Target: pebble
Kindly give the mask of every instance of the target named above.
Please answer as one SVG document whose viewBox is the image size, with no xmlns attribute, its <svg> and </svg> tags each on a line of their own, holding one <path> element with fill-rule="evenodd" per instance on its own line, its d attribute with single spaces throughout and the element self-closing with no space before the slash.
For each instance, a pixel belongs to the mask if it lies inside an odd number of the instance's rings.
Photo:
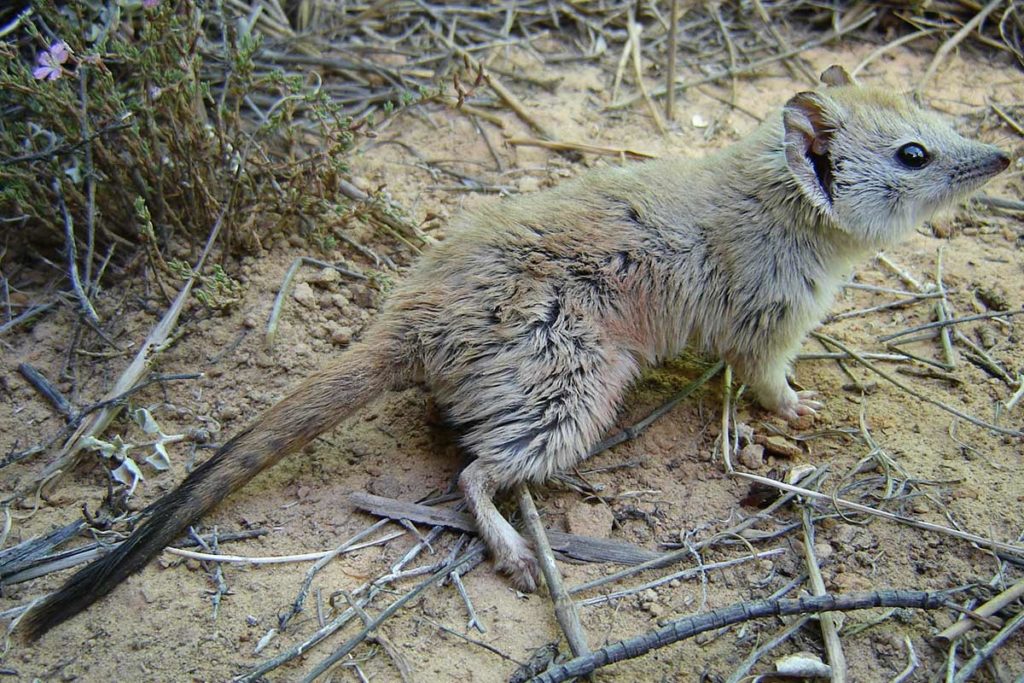
<svg viewBox="0 0 1024 683">
<path fill-rule="evenodd" d="M 364 309 L 373 308 L 376 304 L 374 291 L 367 287 L 361 287 L 354 291 L 351 298 L 357 305 Z"/>
<path fill-rule="evenodd" d="M 308 283 L 302 282 L 295 285 L 292 296 L 295 301 L 306 308 L 313 309 L 316 307 L 316 298 L 312 289 Z"/>
<path fill-rule="evenodd" d="M 784 457 L 792 458 L 801 456 L 802 452 L 800 448 L 783 437 L 777 435 L 771 436 L 758 435 L 756 439 L 757 443 L 763 446 L 766 451 Z"/>
<path fill-rule="evenodd" d="M 645 611 L 646 611 L 656 618 L 662 616 L 665 612 L 665 607 L 658 603 L 646 603 L 643 607 Z"/>
<path fill-rule="evenodd" d="M 749 443 L 741 449 L 738 454 L 738 460 L 744 467 L 750 470 L 760 470 L 764 465 L 764 446 L 760 444 Z"/>
<path fill-rule="evenodd" d="M 346 345 L 350 343 L 354 333 L 351 327 L 343 326 L 334 326 L 331 331 L 330 338 L 333 343 L 340 346 Z"/>
<path fill-rule="evenodd" d="M 822 662 L 818 656 L 812 653 L 805 653 L 801 652 L 778 659 L 775 663 L 777 673 L 793 677 L 826 679 L 831 678 L 832 671 L 830 666 Z"/>
<path fill-rule="evenodd" d="M 340 281 L 340 273 L 336 270 L 332 268 L 322 268 L 312 279 L 313 282 L 319 285 L 326 285 Z"/>
<path fill-rule="evenodd" d="M 218 420 L 224 422 L 236 419 L 240 413 L 239 408 L 233 404 L 230 403 L 220 406 L 217 413 Z"/>
</svg>

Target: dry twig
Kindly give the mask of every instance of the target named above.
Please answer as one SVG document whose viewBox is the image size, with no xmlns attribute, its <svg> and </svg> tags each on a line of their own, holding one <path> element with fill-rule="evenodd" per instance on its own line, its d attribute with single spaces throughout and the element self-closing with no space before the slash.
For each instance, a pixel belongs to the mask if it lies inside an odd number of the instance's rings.
<svg viewBox="0 0 1024 683">
<path fill-rule="evenodd" d="M 1024 579 L 1012 586 L 973 610 L 973 614 L 987 617 L 995 614 L 1010 604 L 1024 596 Z M 948 643 L 963 635 L 973 628 L 977 624 L 974 619 L 962 618 L 935 636 L 937 640 L 943 643 Z"/>
<path fill-rule="evenodd" d="M 440 582 L 452 572 L 478 558 L 483 553 L 482 548 L 469 551 L 456 561 L 439 570 L 415 588 L 394 601 L 383 610 L 360 631 L 329 656 L 317 664 L 303 679 L 303 683 L 313 683 L 318 677 L 344 658 L 372 632 L 397 611 L 414 599 L 431 586 Z"/>
<path fill-rule="evenodd" d="M 966 23 L 949 39 L 941 46 L 934 56 L 925 73 L 914 90 L 915 97 L 920 98 L 925 88 L 949 53 L 971 33 L 976 30 L 989 14 L 1005 2 L 1005 0 L 990 0 L 971 20 Z"/>
<path fill-rule="evenodd" d="M 744 472 L 736 471 L 734 476 L 760 483 L 764 485 L 832 504 L 839 507 L 879 517 L 921 529 L 951 536 L 1017 559 L 1024 560 L 1024 546 L 997 541 L 956 529 L 921 521 L 843 499 L 836 496 L 829 496 L 816 491 Z"/>
<path fill-rule="evenodd" d="M 641 656 L 652 650 L 672 644 L 704 632 L 764 617 L 855 610 L 886 606 L 933 610 L 947 605 L 950 593 L 894 590 L 838 595 L 828 594 L 796 599 L 762 600 L 743 603 L 676 620 L 654 631 L 606 646 L 585 657 L 580 657 L 549 669 L 535 679 L 539 683 L 559 683 L 574 677 L 584 676 L 609 664 Z"/>
<path fill-rule="evenodd" d="M 817 332 L 813 332 L 812 336 L 846 353 L 865 367 L 895 385 L 902 390 L 920 400 L 936 406 L 977 426 L 1005 435 L 1017 437 L 1024 436 L 1021 431 L 1002 427 L 973 416 L 938 400 L 921 393 L 901 381 L 892 375 L 880 369 L 857 352 L 850 349 L 833 338 Z"/>
<path fill-rule="evenodd" d="M 553 602 L 557 621 L 562 629 L 573 655 L 577 657 L 584 656 L 590 652 L 585 632 L 580 621 L 576 605 L 565 589 L 550 545 L 547 540 L 547 536 L 536 507 L 526 484 L 520 482 L 515 489 L 519 507 L 528 533 L 532 540 L 549 593 Z"/>
<path fill-rule="evenodd" d="M 847 679 L 847 672 L 846 659 L 833 616 L 827 612 L 821 612 L 818 617 L 828 658 L 828 662 L 832 670 L 832 683 L 845 683 Z M 814 528 L 810 509 L 805 507 L 802 511 L 803 531 L 803 547 L 812 595 L 818 596 L 827 595 L 821 571 L 814 550 Z"/>
</svg>

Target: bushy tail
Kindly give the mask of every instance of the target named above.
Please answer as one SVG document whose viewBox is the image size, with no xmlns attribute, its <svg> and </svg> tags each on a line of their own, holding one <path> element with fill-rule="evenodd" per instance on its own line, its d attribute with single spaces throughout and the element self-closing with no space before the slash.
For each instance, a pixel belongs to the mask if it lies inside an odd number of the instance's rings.
<svg viewBox="0 0 1024 683">
<path fill-rule="evenodd" d="M 268 410 L 252 425 L 225 444 L 206 462 L 190 474 L 178 488 L 154 503 L 145 512 L 147 520 L 114 550 L 73 575 L 60 589 L 32 609 L 21 622 L 20 628 L 29 639 L 36 639 L 50 629 L 80 612 L 111 591 L 124 579 L 139 569 L 230 493 L 285 456 L 299 449 L 379 393 L 395 385 L 401 360 L 392 357 L 381 348 L 363 344 L 351 349 L 335 364 L 307 380 L 292 393 Z"/>
</svg>

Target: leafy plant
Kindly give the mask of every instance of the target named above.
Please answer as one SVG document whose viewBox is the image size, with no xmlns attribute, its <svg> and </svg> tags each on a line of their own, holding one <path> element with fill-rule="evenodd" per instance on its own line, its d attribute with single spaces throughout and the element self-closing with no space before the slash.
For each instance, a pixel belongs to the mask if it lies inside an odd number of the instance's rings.
<svg viewBox="0 0 1024 683">
<path fill-rule="evenodd" d="M 21 23 L 13 41 L 0 44 L 0 218 L 14 247 L 27 244 L 43 249 L 65 246 L 70 235 L 77 241 L 87 290 L 105 250 L 150 242 L 165 253 L 170 243 L 187 244 L 195 253 L 221 215 L 223 243 L 231 250 L 254 248 L 276 232 L 306 229 L 335 204 L 336 188 L 329 182 L 346 172 L 345 159 L 357 136 L 355 125 L 316 83 L 256 62 L 263 39 L 214 4 L 165 0 L 94 0 L 63 4 L 41 0 Z M 224 292 L 210 293 L 209 303 L 217 306 Z"/>
<path fill-rule="evenodd" d="M 131 452 L 140 449 L 151 449 L 151 453 L 143 461 L 159 471 L 167 470 L 170 466 L 170 459 L 166 448 L 167 444 L 185 440 L 186 434 L 165 434 L 148 409 L 140 408 L 132 413 L 133 418 L 143 432 L 156 438 L 149 441 L 140 443 L 127 442 L 119 435 L 115 435 L 111 441 L 106 441 L 93 437 L 86 437 L 83 441 L 86 447 L 95 451 L 112 465 L 111 476 L 120 483 L 128 487 L 128 496 L 132 495 L 139 482 L 145 478 Z"/>
</svg>

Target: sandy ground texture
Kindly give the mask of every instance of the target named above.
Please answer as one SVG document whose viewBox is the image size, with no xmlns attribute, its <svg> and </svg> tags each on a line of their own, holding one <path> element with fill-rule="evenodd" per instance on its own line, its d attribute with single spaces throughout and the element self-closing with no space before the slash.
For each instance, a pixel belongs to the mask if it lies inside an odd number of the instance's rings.
<svg viewBox="0 0 1024 683">
<path fill-rule="evenodd" d="M 934 405 L 936 400 L 986 420 L 1019 428 L 1022 407 L 999 414 L 1014 390 L 962 342 L 954 341 L 955 369 L 939 370 L 943 345 L 933 335 L 903 347 L 925 362 L 879 364 L 924 398 L 914 397 L 854 362 L 807 360 L 795 367 L 795 381 L 822 392 L 826 405 L 817 418 L 789 427 L 741 397 L 734 417 L 762 443 L 735 456 L 739 469 L 777 478 L 797 467 L 827 468 L 820 489 L 911 518 L 1012 544 L 1024 533 L 1022 442 L 973 426 Z M 18 680 L 224 681 L 302 642 L 348 606 L 346 593 L 388 572 L 420 539 L 398 523 L 388 523 L 370 537 L 404 535 L 335 559 L 316 576 L 303 611 L 278 633 L 278 617 L 288 611 L 311 564 L 223 565 L 218 579 L 211 566 L 166 553 L 84 614 L 28 646 L 14 639 L 0 668 Z M 283 314 L 274 352 L 265 350 L 263 328 L 287 267 L 299 256 L 341 260 L 397 281 L 416 257 L 408 247 L 355 225 L 348 234 L 398 264 L 391 270 L 341 243 L 326 253 L 299 236 L 282 237 L 256 256 L 227 266 L 247 287 L 241 304 L 225 315 L 207 316 L 192 305 L 184 334 L 160 357 L 159 373 L 203 372 L 203 378 L 150 387 L 133 398 L 132 408 L 146 407 L 169 435 L 204 430 L 219 444 L 356 339 L 381 304 L 382 290 L 315 267 L 303 267 Z M 412 502 L 448 491 L 464 460 L 424 391 L 415 389 L 384 397 L 301 453 L 262 475 L 207 516 L 200 533 L 266 529 L 258 539 L 222 544 L 221 552 L 247 556 L 282 556 L 330 549 L 377 520 L 354 509 L 348 495 L 361 491 Z M 535 491 L 545 526 L 631 543 L 653 551 L 706 540 L 752 515 L 765 503 L 748 482 L 725 475 L 715 445 L 721 430 L 722 385 L 718 377 L 638 437 L 581 465 L 580 474 L 598 495 L 557 483 Z M 436 106 L 407 112 L 384 129 L 352 163 L 358 185 L 388 191 L 430 235 L 443 239 L 449 216 L 505 193 L 535 192 L 618 158 L 589 155 L 573 161 L 548 150 L 506 143 L 531 134 L 510 112 L 498 109 L 506 130 L 481 123 L 496 160 L 472 120 Z M 501 681 L 561 636 L 547 593 L 520 595 L 485 561 L 462 578 L 480 627 L 468 629 L 467 604 L 453 585 L 428 588 L 333 671 L 333 680 Z M 729 85 L 686 92 L 665 137 L 656 131 L 643 104 L 617 112 L 601 111 L 612 98 L 610 74 L 584 63 L 549 69 L 522 54 L 508 53 L 503 65 L 534 77 L 559 79 L 554 92 L 511 79 L 530 111 L 564 139 L 695 158 L 739 139 L 804 83 L 768 74 L 735 83 L 735 109 Z M 653 571 L 581 595 L 589 599 L 697 565 L 733 560 L 740 562 L 580 609 L 592 647 L 653 629 L 668 619 L 771 595 L 789 585 L 807 588 L 800 509 L 788 505 L 755 525 L 745 542 L 717 543 L 668 569 Z M 950 535 L 860 515 L 844 517 L 821 504 L 813 544 L 827 590 L 843 593 L 883 588 L 930 590 L 975 583 L 1002 588 L 1022 579 L 1022 568 Z M 923 228 L 887 256 L 924 286 L 933 286 L 938 270 L 955 317 L 1022 307 L 1024 226 L 1018 217 L 974 205 Z M 948 656 L 929 639 L 956 618 L 951 611 L 871 610 L 838 618 L 851 681 L 890 681 L 916 659 L 907 681 L 935 681 Z M 4 340 L 0 450 L 25 448 L 59 429 L 62 419 L 16 372 L 22 361 L 57 379 L 65 361 L 73 314 L 65 306 Z M 723 681 L 791 619 L 767 619 L 707 634 L 606 669 L 596 681 Z M 926 92 L 929 105 L 955 118 L 962 131 L 1020 155 L 1022 141 L 988 106 L 1024 102 L 1024 79 L 1018 69 L 957 58 L 941 71 Z M 101 398 L 167 305 L 139 270 L 97 300 L 121 355 L 90 334 L 83 345 L 72 400 L 79 407 Z M 11 509 L 10 546 L 97 510 L 109 486 L 104 469 L 91 459 L 61 480 L 48 502 Z M 887 352 L 879 336 L 933 320 L 935 299 L 829 320 L 821 330 L 856 350 Z M 957 329 L 1015 379 L 1024 366 L 1020 317 L 967 322 Z M 619 424 L 632 424 L 700 374 L 701 363 L 680 361 L 645 376 L 628 398 Z M 168 446 L 171 468 L 162 473 L 146 465 L 130 507 L 138 509 L 165 493 L 211 451 L 188 439 Z M 929 56 L 899 51 L 869 66 L 861 80 L 908 89 L 924 70 Z M 361 628 L 358 618 L 328 640 L 265 676 L 272 681 L 296 680 Z M 1017 634 L 976 674 L 976 681 L 1011 681 L 1024 674 L 1024 640 Z M 776 659 L 801 651 L 824 657 L 819 622 L 813 620 L 753 668 L 768 671 Z M 56 588 L 69 574 L 62 572 L 5 588 L 0 608 L 12 608 Z M 891 304 L 905 295 L 851 288 L 840 293 L 834 314 Z M 876 259 L 857 266 L 852 282 L 903 291 L 912 286 Z M 46 462 L 41 455 L 0 471 L 3 491 L 28 485 Z M 407 568 L 430 566 L 449 555 L 461 535 L 443 531 Z M 808 53 L 813 69 L 856 64 L 869 47 Z M 612 573 L 618 566 L 561 562 L 570 587 Z M 390 582 L 367 609 L 371 616 L 424 579 L 416 575 Z M 1019 162 L 985 191 L 992 196 L 1020 197 L 1021 168 Z M 106 432 L 137 444 L 149 438 L 125 419 Z M 984 627 L 955 653 L 961 662 L 995 632 Z M 824 352 L 820 342 L 808 340 L 804 352 Z M 779 552 L 751 561 L 750 552 Z"/>
</svg>

